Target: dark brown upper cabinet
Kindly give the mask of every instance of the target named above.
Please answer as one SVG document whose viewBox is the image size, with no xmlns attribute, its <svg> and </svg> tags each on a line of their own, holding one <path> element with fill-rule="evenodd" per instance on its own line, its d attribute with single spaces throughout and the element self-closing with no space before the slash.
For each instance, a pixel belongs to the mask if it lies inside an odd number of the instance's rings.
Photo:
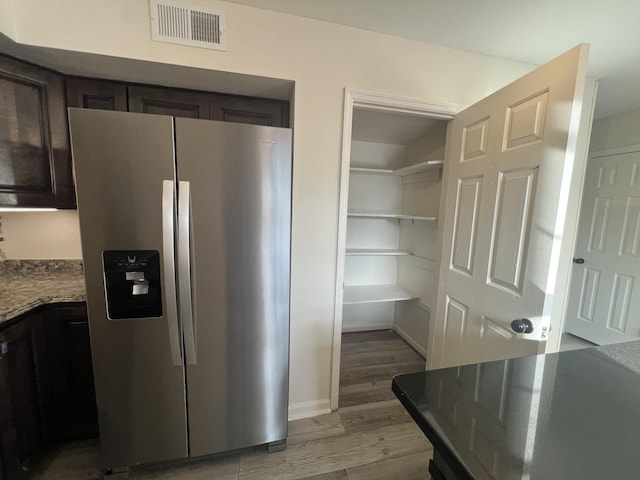
<svg viewBox="0 0 640 480">
<path fill-rule="evenodd" d="M 145 85 L 134 85 L 115 81 L 71 77 L 9 57 L 0 55 L 0 206 L 75 208 L 75 198 L 66 107 L 71 107 L 123 111 L 254 124 L 279 127 L 289 127 L 289 102 L 285 101 Z"/>
<path fill-rule="evenodd" d="M 98 80 L 79 78 L 68 78 L 66 82 L 66 90 L 67 106 L 70 107 L 107 110 L 116 111 L 127 111 L 127 95 L 126 84 L 122 83 Z"/>
<path fill-rule="evenodd" d="M 195 92 L 157 87 L 128 86 L 129 111 L 133 112 L 144 113 L 169 115 L 177 117 L 181 117 L 201 119 L 209 119 L 209 95 L 205 93 Z"/>
<path fill-rule="evenodd" d="M 289 103 L 284 101 L 220 94 L 212 94 L 210 106 L 210 119 L 214 120 L 280 127 L 289 127 Z"/>
<path fill-rule="evenodd" d="M 65 100 L 64 79 L 60 74 L 0 55 L 0 206 L 73 208 L 75 204 L 69 147 Z"/>
<path fill-rule="evenodd" d="M 181 117 L 205 119 L 270 126 L 283 127 L 289 127 L 289 103 L 284 101 L 232 95 L 193 91 L 159 87 L 135 86 L 128 86 L 128 93 L 129 111 L 142 113 L 161 114 Z"/>
</svg>

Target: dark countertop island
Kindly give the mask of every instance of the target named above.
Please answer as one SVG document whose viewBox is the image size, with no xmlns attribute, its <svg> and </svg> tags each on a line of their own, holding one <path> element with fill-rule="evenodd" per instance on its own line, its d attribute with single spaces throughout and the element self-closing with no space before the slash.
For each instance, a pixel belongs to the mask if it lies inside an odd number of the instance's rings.
<svg viewBox="0 0 640 480">
<path fill-rule="evenodd" d="M 391 387 L 394 392 L 434 446 L 434 459 L 429 466 L 433 479 L 552 480 L 612 480 L 640 478 L 640 341 L 620 344 L 436 370 L 396 376 Z"/>
</svg>

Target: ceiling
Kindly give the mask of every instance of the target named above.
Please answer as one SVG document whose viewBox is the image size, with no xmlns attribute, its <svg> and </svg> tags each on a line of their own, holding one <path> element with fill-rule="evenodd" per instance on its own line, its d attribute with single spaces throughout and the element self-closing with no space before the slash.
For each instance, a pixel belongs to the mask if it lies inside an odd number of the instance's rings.
<svg viewBox="0 0 640 480">
<path fill-rule="evenodd" d="M 589 75 L 600 80 L 596 108 L 596 119 L 640 108 L 640 1 L 636 0 L 521 0 L 246 0 L 227 0 L 232 2 L 355 27 L 442 46 L 539 65 L 580 43 L 591 43 Z"/>
</svg>

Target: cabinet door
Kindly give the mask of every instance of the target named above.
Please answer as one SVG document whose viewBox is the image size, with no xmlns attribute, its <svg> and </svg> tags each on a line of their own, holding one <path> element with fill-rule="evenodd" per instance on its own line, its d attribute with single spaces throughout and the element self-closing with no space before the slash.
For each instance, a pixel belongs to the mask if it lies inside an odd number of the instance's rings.
<svg viewBox="0 0 640 480">
<path fill-rule="evenodd" d="M 153 87 L 129 86 L 128 91 L 129 111 L 133 112 L 155 114 L 169 115 L 179 117 L 209 119 L 209 95 L 202 93 L 167 88 Z"/>
<path fill-rule="evenodd" d="M 289 126 L 289 103 L 284 101 L 238 96 L 218 94 L 212 94 L 211 99 L 210 110 L 211 114 L 210 119 L 214 120 L 252 124 L 288 128 Z"/>
<path fill-rule="evenodd" d="M 11 385 L 8 364 L 8 357 L 7 353 L 0 353 L 0 413 L 0 454 L 0 479 L 5 480 L 11 478 L 14 472 L 19 471 L 20 467 L 17 450 L 16 428 L 12 406 L 12 400 L 10 394 Z M 0 352 L 4 352 L 7 348 L 0 331 Z"/>
<path fill-rule="evenodd" d="M 21 62 L 5 56 L 0 56 L 0 205 L 13 206 L 70 208 L 75 204 L 71 171 L 63 77 L 54 72 Z"/>
<path fill-rule="evenodd" d="M 2 456 L 6 478 L 12 478 L 19 469 L 26 464 L 29 458 L 41 451 L 47 435 L 45 423 L 46 409 L 46 391 L 43 380 L 45 364 L 43 342 L 42 316 L 39 312 L 20 319 L 17 323 L 0 331 L 0 405 L 2 413 L 0 417 L 0 433 Z"/>
<path fill-rule="evenodd" d="M 121 83 L 98 80 L 75 78 L 68 78 L 66 81 L 66 95 L 68 107 L 86 108 L 119 111 L 127 111 L 127 98 L 126 85 Z"/>
<path fill-rule="evenodd" d="M 71 304 L 49 308 L 46 312 L 45 323 L 48 361 L 50 369 L 53 401 L 53 428 L 58 439 L 68 440 L 98 435 L 97 410 L 93 374 L 88 322 L 85 304 Z"/>
</svg>

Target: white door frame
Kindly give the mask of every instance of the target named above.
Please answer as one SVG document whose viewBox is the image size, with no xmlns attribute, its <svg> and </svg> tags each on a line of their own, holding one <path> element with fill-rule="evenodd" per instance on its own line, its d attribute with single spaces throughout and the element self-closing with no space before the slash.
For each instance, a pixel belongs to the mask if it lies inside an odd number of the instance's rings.
<svg viewBox="0 0 640 480">
<path fill-rule="evenodd" d="M 330 407 L 333 412 L 338 409 L 342 323 L 343 293 L 346 241 L 348 195 L 353 111 L 354 107 L 364 107 L 370 109 L 391 112 L 410 114 L 446 120 L 450 120 L 457 113 L 465 108 L 463 105 L 448 103 L 427 101 L 348 88 L 345 89 L 340 182 L 339 189 L 338 232 L 337 245 L 336 274 L 335 302 L 330 397 Z"/>
</svg>

